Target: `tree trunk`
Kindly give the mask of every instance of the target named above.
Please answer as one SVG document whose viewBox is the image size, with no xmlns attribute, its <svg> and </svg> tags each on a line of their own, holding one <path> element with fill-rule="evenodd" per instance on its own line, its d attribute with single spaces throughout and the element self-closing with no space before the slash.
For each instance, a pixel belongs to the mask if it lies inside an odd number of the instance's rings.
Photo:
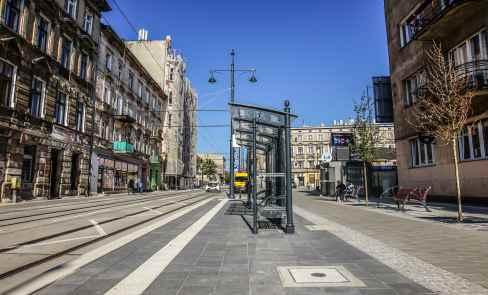
<svg viewBox="0 0 488 295">
<path fill-rule="evenodd" d="M 464 221 L 463 220 L 462 199 L 461 193 L 460 176 L 459 169 L 458 154 L 457 141 L 455 137 L 452 141 L 452 150 L 454 154 L 454 162 L 456 181 L 457 196 L 458 208 L 458 221 L 460 222 Z"/>
<path fill-rule="evenodd" d="M 367 174 L 367 165 L 366 161 L 363 161 L 363 166 L 364 182 L 365 200 L 366 207 L 368 207 L 369 199 L 368 179 Z"/>
</svg>

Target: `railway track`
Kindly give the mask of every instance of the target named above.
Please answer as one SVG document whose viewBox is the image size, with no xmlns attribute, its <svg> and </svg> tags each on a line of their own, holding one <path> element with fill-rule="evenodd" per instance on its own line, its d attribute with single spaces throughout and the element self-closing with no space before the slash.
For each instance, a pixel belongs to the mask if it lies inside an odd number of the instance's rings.
<svg viewBox="0 0 488 295">
<path fill-rule="evenodd" d="M 147 196 L 136 198 L 120 200 L 112 200 L 114 199 L 104 200 L 105 201 L 109 201 L 104 203 L 67 209 L 60 212 L 59 207 L 69 206 L 70 205 L 57 206 L 57 211 L 41 212 L 32 213 L 19 216 L 15 216 L 6 218 L 0 218 L 0 228 L 8 226 L 13 225 L 52 218 L 56 218 L 70 215 L 75 214 L 90 212 L 90 208 L 91 209 L 95 208 L 100 209 L 106 206 L 106 208 L 111 208 L 117 206 L 121 206 L 132 203 L 137 203 L 154 200 L 157 198 L 171 197 L 181 195 L 183 195 L 188 192 L 180 192 L 182 193 L 170 194 L 160 194 L 162 195 L 152 194 Z M 27 219 L 23 221 L 18 221 L 10 223 L 1 224 L 1 222 L 23 219 Z M 26 208 L 21 212 L 24 212 L 32 209 Z M 54 207 L 49 207 L 45 209 L 51 209 Z M 35 218 L 36 217 L 40 217 L 35 219 L 28 219 L 30 218 Z M 55 215 L 53 216 L 45 216 L 47 215 Z M 89 210 L 81 211 L 85 209 Z M 9 212 L 8 214 L 14 214 Z M 85 205 L 86 203 L 80 204 Z"/>
<path fill-rule="evenodd" d="M 155 210 L 177 204 L 182 204 L 182 205 L 161 213 L 161 214 L 152 216 L 120 228 L 101 236 L 91 238 L 91 239 L 63 249 L 52 254 L 49 254 L 39 259 L 34 260 L 13 268 L 0 274 L 0 280 L 14 276 L 14 275 L 62 256 L 101 241 L 123 232 L 144 224 L 148 223 L 159 218 L 195 204 L 215 196 L 201 192 L 192 194 L 190 197 L 179 200 L 169 201 L 149 209 Z M 61 232 L 48 235 L 13 245 L 7 248 L 0 249 L 0 253 L 6 253 L 29 245 L 33 245 L 56 238 L 64 236 L 91 228 L 94 226 L 92 225 L 85 226 L 81 226 Z M 141 214 L 149 211 L 148 209 L 144 209 L 105 220 L 98 224 L 101 225 L 112 223 L 123 220 L 127 218 Z"/>
</svg>

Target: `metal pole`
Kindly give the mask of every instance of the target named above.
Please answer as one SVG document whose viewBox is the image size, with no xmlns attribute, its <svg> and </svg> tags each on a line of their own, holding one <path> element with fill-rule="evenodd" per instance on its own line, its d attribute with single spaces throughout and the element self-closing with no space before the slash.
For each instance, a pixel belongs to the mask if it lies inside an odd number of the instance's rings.
<svg viewBox="0 0 488 295">
<path fill-rule="evenodd" d="M 230 179 L 229 194 L 229 198 L 234 199 L 234 188 L 235 176 L 234 171 L 235 167 L 235 158 L 233 144 L 233 120 L 231 114 L 230 130 L 231 128 L 230 137 Z M 235 51 L 236 50 L 232 49 L 231 54 L 231 62 L 230 75 L 231 85 L 230 102 L 233 103 L 235 102 Z"/>
<path fill-rule="evenodd" d="M 295 232 L 295 229 L 293 221 L 292 191 L 291 174 L 291 125 L 290 106 L 290 102 L 286 99 L 284 111 L 286 112 L 285 119 L 285 134 L 284 138 L 285 142 L 285 169 L 286 173 L 285 182 L 287 199 L 286 204 L 287 222 L 285 231 L 287 234 L 291 234 Z"/>
<path fill-rule="evenodd" d="M 253 159 L 252 166 L 252 184 L 253 206 L 253 230 L 254 234 L 258 234 L 258 220 L 257 187 L 257 151 L 256 153 L 257 145 L 256 143 L 257 139 L 257 133 L 256 118 L 253 118 L 253 136 L 252 161 Z"/>
</svg>

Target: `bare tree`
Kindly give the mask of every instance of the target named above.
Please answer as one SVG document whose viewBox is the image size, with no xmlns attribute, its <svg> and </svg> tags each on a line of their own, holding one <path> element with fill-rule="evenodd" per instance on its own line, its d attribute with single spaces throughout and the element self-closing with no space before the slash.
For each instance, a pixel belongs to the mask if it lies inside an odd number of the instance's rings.
<svg viewBox="0 0 488 295">
<path fill-rule="evenodd" d="M 453 60 L 446 59 L 440 44 L 434 43 L 432 47 L 425 52 L 426 61 L 425 66 L 425 81 L 416 98 L 416 109 L 413 115 L 413 119 L 408 122 L 418 131 L 434 138 L 443 145 L 451 145 L 452 150 L 452 159 L 455 171 L 458 208 L 458 221 L 463 221 L 462 201 L 457 141 L 461 132 L 466 125 L 471 112 L 472 101 L 474 96 L 473 92 L 468 90 L 468 76 L 456 70 Z"/>
<path fill-rule="evenodd" d="M 352 151 L 359 159 L 363 161 L 363 175 L 366 206 L 368 206 L 369 200 L 369 192 L 367 166 L 376 159 L 376 150 L 375 146 L 378 139 L 379 130 L 374 121 L 374 106 L 372 100 L 368 95 L 364 95 L 359 102 L 354 102 L 354 111 L 356 114 L 354 125 L 354 138 L 352 146 Z"/>
</svg>

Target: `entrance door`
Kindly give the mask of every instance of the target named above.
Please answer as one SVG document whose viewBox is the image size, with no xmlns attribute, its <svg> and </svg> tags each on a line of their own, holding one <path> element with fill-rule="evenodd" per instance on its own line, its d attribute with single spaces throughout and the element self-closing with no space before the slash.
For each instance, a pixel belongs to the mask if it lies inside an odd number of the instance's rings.
<svg viewBox="0 0 488 295">
<path fill-rule="evenodd" d="M 55 198 L 59 198 L 59 183 L 60 176 L 59 178 L 60 170 L 60 151 L 58 150 L 53 149 L 51 152 L 50 183 L 49 198 L 51 199 Z"/>
<path fill-rule="evenodd" d="M 98 169 L 97 182 L 97 191 L 98 193 L 102 193 L 103 191 L 104 181 L 103 183 L 104 177 L 104 171 L 105 171 L 103 167 L 99 167 Z"/>
</svg>

